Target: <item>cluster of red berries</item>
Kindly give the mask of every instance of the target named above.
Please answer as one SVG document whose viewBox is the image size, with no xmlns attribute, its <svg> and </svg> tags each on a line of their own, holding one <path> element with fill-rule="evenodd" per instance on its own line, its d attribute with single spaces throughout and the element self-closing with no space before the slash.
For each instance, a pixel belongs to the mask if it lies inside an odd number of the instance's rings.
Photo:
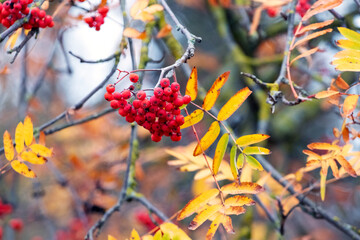
<svg viewBox="0 0 360 240">
<path fill-rule="evenodd" d="M 93 27 L 97 30 L 95 31 L 99 31 L 102 24 L 104 24 L 104 18 L 106 17 L 109 10 L 110 9 L 106 6 L 102 7 L 101 7 L 91 16 L 85 17 L 84 20 L 89 26 L 90 28 L 94 28 Z"/>
<path fill-rule="evenodd" d="M 14 24 L 16 20 L 26 17 L 30 12 L 30 8 L 27 6 L 33 2 L 33 0 L 8 0 L 0 4 L 0 21 L 3 26 L 7 28 Z M 46 14 L 45 10 L 41 10 L 36 7 L 31 9 L 31 13 L 30 18 L 28 22 L 23 24 L 24 29 L 38 28 L 53 27 L 54 23 L 52 17 Z"/>
<path fill-rule="evenodd" d="M 299 0 L 299 1 L 296 7 L 296 12 L 302 17 L 304 16 L 307 11 L 311 6 L 308 2 L 308 0 Z"/>
<path fill-rule="evenodd" d="M 180 127 L 184 122 L 184 117 L 180 114 L 181 112 L 180 107 L 184 104 L 188 104 L 191 100 L 190 96 L 186 95 L 182 97 L 179 92 L 180 86 L 178 83 L 174 82 L 170 85 L 170 80 L 167 78 L 162 78 L 160 82 L 161 87 L 154 88 L 152 97 L 146 95 L 145 91 L 141 90 L 136 93 L 135 94 L 133 85 L 121 92 L 115 92 L 115 87 L 113 84 L 109 84 L 106 88 L 107 92 L 104 96 L 107 101 L 110 101 L 110 106 L 114 109 L 118 109 L 119 114 L 125 118 L 127 122 L 131 123 L 134 122 L 148 130 L 151 134 L 151 139 L 155 142 L 159 142 L 162 138 L 163 135 L 170 137 L 172 141 L 181 141 L 181 136 Z M 134 83 L 138 81 L 138 75 L 134 73 L 131 73 L 129 79 Z M 133 94 L 136 98 L 130 103 L 129 101 Z"/>
</svg>

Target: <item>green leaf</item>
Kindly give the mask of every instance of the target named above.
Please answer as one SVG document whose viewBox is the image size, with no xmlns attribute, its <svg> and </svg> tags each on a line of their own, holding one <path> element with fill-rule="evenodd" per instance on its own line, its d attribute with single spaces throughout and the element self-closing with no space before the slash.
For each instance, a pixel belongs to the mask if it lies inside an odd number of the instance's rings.
<svg viewBox="0 0 360 240">
<path fill-rule="evenodd" d="M 239 153 L 237 160 L 237 164 L 236 164 L 238 169 L 241 169 L 243 166 L 245 158 L 246 155 L 242 153 L 240 155 Z"/>
<path fill-rule="evenodd" d="M 213 162 L 213 173 L 216 174 L 217 174 L 220 164 L 223 158 L 228 144 L 229 138 L 229 134 L 227 133 L 225 133 L 220 139 L 218 143 L 216 148 L 214 157 Z"/>
<path fill-rule="evenodd" d="M 237 146 L 235 145 L 233 145 L 230 151 L 230 166 L 232 174 L 235 180 L 236 178 L 237 180 L 238 174 L 238 170 L 236 160 Z"/>
<path fill-rule="evenodd" d="M 256 170 L 262 171 L 263 169 L 262 165 L 253 157 L 249 155 L 246 155 L 246 160 L 247 162 L 250 166 L 251 167 Z"/>
<path fill-rule="evenodd" d="M 252 147 L 247 147 L 243 150 L 243 154 L 244 153 L 248 155 L 267 155 L 271 153 L 271 151 L 269 149 L 261 147 L 255 146 L 250 146 Z"/>
</svg>

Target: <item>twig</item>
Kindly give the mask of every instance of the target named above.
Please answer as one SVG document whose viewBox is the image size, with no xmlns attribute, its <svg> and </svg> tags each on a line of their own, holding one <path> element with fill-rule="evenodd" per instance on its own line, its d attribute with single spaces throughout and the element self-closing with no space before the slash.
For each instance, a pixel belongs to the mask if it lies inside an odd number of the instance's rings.
<svg viewBox="0 0 360 240">
<path fill-rule="evenodd" d="M 102 59 L 94 60 L 86 60 L 79 56 L 75 54 L 71 51 L 69 51 L 69 54 L 79 59 L 81 63 L 85 63 L 94 64 L 106 62 L 114 59 L 115 58 L 119 57 L 121 54 L 121 52 L 119 51 L 106 58 Z"/>
<path fill-rule="evenodd" d="M 60 34 L 58 39 L 62 53 L 63 53 L 67 68 L 67 70 L 68 74 L 72 74 L 72 71 L 70 63 L 69 58 L 66 52 L 63 39 L 64 39 L 64 34 L 67 29 L 63 30 Z"/>
<path fill-rule="evenodd" d="M 24 40 L 16 47 L 12 49 L 11 49 L 6 53 L 11 53 L 15 52 L 15 54 L 11 62 L 10 62 L 11 64 L 14 63 L 14 62 L 21 50 L 26 44 L 34 35 L 34 34 L 38 32 L 38 29 L 32 29 L 26 36 Z"/>
<path fill-rule="evenodd" d="M 131 124 L 131 134 L 129 150 L 129 154 L 127 158 L 127 167 L 125 173 L 124 179 L 124 183 L 117 202 L 114 206 L 107 210 L 103 216 L 92 226 L 88 232 L 85 237 L 85 239 L 92 240 L 93 240 L 93 234 L 96 234 L 96 236 L 100 233 L 101 229 L 106 222 L 111 216 L 114 212 L 119 211 L 127 195 L 127 192 L 130 185 L 130 179 L 132 175 L 130 174 L 132 165 L 131 163 L 133 159 L 132 160 L 135 149 L 134 147 L 134 143 L 136 140 L 136 133 L 137 128 L 135 124 Z"/>
<path fill-rule="evenodd" d="M 263 210 L 268 218 L 274 225 L 277 230 L 280 231 L 279 228 L 279 220 L 277 219 L 272 215 L 264 204 L 257 195 L 253 195 L 254 200 L 255 200 L 261 209 L 263 209 Z"/>
<path fill-rule="evenodd" d="M 22 74 L 20 86 L 19 100 L 18 109 L 19 117 L 21 120 L 24 116 L 26 112 L 27 106 L 27 101 L 26 97 L 27 93 L 27 61 L 26 57 L 28 50 L 27 46 L 26 44 L 24 51 L 22 61 L 22 67 L 21 65 L 22 70 Z"/>
<path fill-rule="evenodd" d="M 140 202 L 143 205 L 150 211 L 154 213 L 164 221 L 167 221 L 169 218 L 162 212 L 158 209 L 150 202 L 144 197 L 143 196 L 139 196 L 136 194 L 134 194 L 127 198 L 130 200 L 134 200 L 133 199 Z"/>
</svg>

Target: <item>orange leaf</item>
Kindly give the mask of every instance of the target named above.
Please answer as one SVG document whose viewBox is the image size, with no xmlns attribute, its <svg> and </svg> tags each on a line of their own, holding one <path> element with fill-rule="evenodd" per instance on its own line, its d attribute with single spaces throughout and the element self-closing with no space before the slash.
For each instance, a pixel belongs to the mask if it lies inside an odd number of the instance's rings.
<svg viewBox="0 0 360 240">
<path fill-rule="evenodd" d="M 138 39 L 144 39 L 146 36 L 146 32 L 144 31 L 145 32 L 140 32 L 137 30 L 133 28 L 125 28 L 123 32 L 123 35 L 126 37 Z"/>
<path fill-rule="evenodd" d="M 321 157 L 321 156 L 309 150 L 303 150 L 303 153 L 309 156 L 310 158 L 315 159 L 319 159 L 320 161 Z"/>
<path fill-rule="evenodd" d="M 15 171 L 24 176 L 30 178 L 35 178 L 36 176 L 36 175 L 27 165 L 23 163 L 18 160 L 15 160 L 11 161 L 11 166 Z"/>
<path fill-rule="evenodd" d="M 168 24 L 167 24 L 161 28 L 158 33 L 156 37 L 157 38 L 161 38 L 165 37 L 171 33 L 172 27 Z"/>
<path fill-rule="evenodd" d="M 204 115 L 204 112 L 202 110 L 198 109 L 197 109 L 189 115 L 184 118 L 184 124 L 180 126 L 180 129 L 183 129 L 196 124 L 197 123 L 201 121 Z"/>
<path fill-rule="evenodd" d="M 347 173 L 353 177 L 357 177 L 357 175 L 355 171 L 351 165 L 342 155 L 338 155 L 337 157 L 336 155 L 336 159 L 339 163 L 345 170 Z"/>
<path fill-rule="evenodd" d="M 307 145 L 308 148 L 312 150 L 316 149 L 321 150 L 330 150 L 328 151 L 335 150 L 339 150 L 340 148 L 339 146 L 328 143 L 316 142 L 314 143 L 310 143 L 312 144 Z"/>
<path fill-rule="evenodd" d="M 214 105 L 220 93 L 221 89 L 228 79 L 230 73 L 229 71 L 220 75 L 215 81 L 210 89 L 207 93 L 204 99 L 204 101 L 202 107 L 206 110 L 210 110 Z"/>
<path fill-rule="evenodd" d="M 24 120 L 24 133 L 25 143 L 28 147 L 33 141 L 33 124 L 30 117 L 28 116 L 26 116 Z"/>
<path fill-rule="evenodd" d="M 244 206 L 242 205 L 250 206 L 255 205 L 255 201 L 245 196 L 237 195 L 226 199 L 225 202 L 225 206 Z"/>
<path fill-rule="evenodd" d="M 15 147 L 17 152 L 20 153 L 24 148 L 24 140 L 25 142 L 24 133 L 24 126 L 22 122 L 20 122 L 17 126 L 15 132 L 15 142 L 16 146 Z"/>
<path fill-rule="evenodd" d="M 134 19 L 143 21 L 144 22 L 149 22 L 154 20 L 155 19 L 154 15 L 149 13 L 145 11 L 142 11 L 138 13 L 134 18 Z"/>
<path fill-rule="evenodd" d="M 225 210 L 225 214 L 228 215 L 238 215 L 242 214 L 246 212 L 246 209 L 244 207 L 238 206 L 232 206 L 230 207 Z"/>
<path fill-rule="evenodd" d="M 318 92 L 315 96 L 315 98 L 320 99 L 329 97 L 340 93 L 338 91 L 330 90 L 326 90 L 324 91 Z"/>
<path fill-rule="evenodd" d="M 235 182 L 230 184 L 229 184 L 222 187 L 221 190 L 223 192 L 226 194 L 230 194 L 234 195 L 241 194 L 256 194 L 260 192 L 264 191 L 264 188 L 261 186 L 255 183 L 249 182 L 245 182 L 237 183 L 239 182 Z"/>
<path fill-rule="evenodd" d="M 325 11 L 330 10 L 338 6 L 342 3 L 342 0 L 318 0 L 320 1 L 316 1 L 311 7 L 309 11 L 308 10 L 304 16 L 303 15 L 302 21 L 306 21 L 307 20 L 313 16 L 317 14 Z"/>
<path fill-rule="evenodd" d="M 35 153 L 38 154 L 43 157 L 50 157 L 52 154 L 52 149 L 50 149 L 42 145 L 38 144 L 33 144 L 28 147 Z"/>
<path fill-rule="evenodd" d="M 193 219 L 188 228 L 191 230 L 195 230 L 196 229 L 207 220 L 212 216 L 219 210 L 223 207 L 222 204 L 215 204 L 217 205 L 209 206 L 207 207 L 203 210 Z"/>
<path fill-rule="evenodd" d="M 304 58 L 302 57 L 306 57 L 317 52 L 319 49 L 320 48 L 317 47 L 313 48 L 309 50 L 308 50 L 300 55 L 299 55 L 293 59 L 290 63 L 291 66 L 295 61 L 297 61 L 299 59 Z"/>
<path fill-rule="evenodd" d="M 233 96 L 230 99 L 220 110 L 217 117 L 219 121 L 222 121 L 228 119 L 243 103 L 252 92 L 247 86 L 239 91 Z"/>
<path fill-rule="evenodd" d="M 215 152 L 215 156 L 214 154 L 212 169 L 214 174 L 217 174 L 222 160 L 223 160 L 228 143 L 229 138 L 229 134 L 227 133 L 225 133 L 220 139 L 218 143 Z"/>
<path fill-rule="evenodd" d="M 357 95 L 350 95 L 346 97 L 343 104 L 343 111 L 345 116 L 348 116 L 355 110 L 359 96 Z"/>
<path fill-rule="evenodd" d="M 344 80 L 341 76 L 342 75 L 338 75 L 338 76 L 335 82 L 338 87 L 342 89 L 346 90 L 350 87 Z"/>
<path fill-rule="evenodd" d="M 149 2 L 149 0 L 137 0 L 132 6 L 130 10 L 130 16 L 134 18 L 137 14 L 148 6 Z"/>
<path fill-rule="evenodd" d="M 193 101 L 196 99 L 198 91 L 198 82 L 197 71 L 196 67 L 194 67 L 190 75 L 187 83 L 186 90 L 185 94 L 190 96 Z"/>
<path fill-rule="evenodd" d="M 332 29 L 329 28 L 329 29 L 322 30 L 317 32 L 315 32 L 297 41 L 291 48 L 291 50 L 295 49 L 297 46 L 301 45 L 310 40 L 318 37 L 327 33 L 332 32 Z"/>
<path fill-rule="evenodd" d="M 177 218 L 177 220 L 181 220 L 193 214 L 194 213 L 207 203 L 214 198 L 219 194 L 219 190 L 217 189 L 210 189 L 201 194 L 192 200 L 188 202 L 188 204 L 182 209 Z"/>
<path fill-rule="evenodd" d="M 197 156 L 210 147 L 217 138 L 220 132 L 220 127 L 218 122 L 216 121 L 211 124 L 209 129 L 197 145 L 195 149 L 194 148 L 193 156 Z"/>
<path fill-rule="evenodd" d="M 43 157 L 39 156 L 33 152 L 26 152 L 26 151 L 21 153 L 21 158 L 25 161 L 29 162 L 33 164 L 43 164 L 47 162 L 47 159 Z"/>
<path fill-rule="evenodd" d="M 334 19 L 330 19 L 332 20 L 328 20 L 323 22 L 311 24 L 307 26 L 302 27 L 299 31 L 298 35 L 300 35 L 304 34 L 304 33 L 312 30 L 316 30 L 324 27 L 329 25 L 333 23 Z"/>
<path fill-rule="evenodd" d="M 5 156 L 8 161 L 11 161 L 14 157 L 14 148 L 11 136 L 9 132 L 7 131 L 5 131 L 3 136 L 3 140 Z"/>
<path fill-rule="evenodd" d="M 227 232 L 232 234 L 235 233 L 232 225 L 232 221 L 230 217 L 229 216 L 225 216 L 222 222 L 223 227 L 224 227 Z"/>
<path fill-rule="evenodd" d="M 328 162 L 329 160 L 329 164 L 332 170 L 333 174 L 335 178 L 339 178 L 339 174 L 338 167 L 334 159 L 329 159 Z"/>
<path fill-rule="evenodd" d="M 220 224 L 223 220 L 224 216 L 223 214 L 219 214 L 212 222 L 210 226 L 206 235 L 206 240 L 211 240 L 214 236 Z"/>
<path fill-rule="evenodd" d="M 269 138 L 271 136 L 264 134 L 250 134 L 252 135 L 247 135 L 240 137 L 236 140 L 236 144 L 241 147 L 244 146 L 246 146 L 263 141 Z"/>
</svg>

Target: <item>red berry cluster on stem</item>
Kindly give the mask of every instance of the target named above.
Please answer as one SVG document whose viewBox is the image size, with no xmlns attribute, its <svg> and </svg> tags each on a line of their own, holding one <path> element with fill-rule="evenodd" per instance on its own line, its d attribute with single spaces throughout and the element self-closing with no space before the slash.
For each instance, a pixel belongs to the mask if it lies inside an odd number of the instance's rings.
<svg viewBox="0 0 360 240">
<path fill-rule="evenodd" d="M 308 2 L 308 0 L 299 0 L 299 1 L 296 7 L 296 12 L 302 17 L 304 16 L 307 11 L 311 6 Z"/>
<path fill-rule="evenodd" d="M 116 92 L 114 84 L 109 84 L 106 88 L 107 91 L 104 96 L 106 100 L 110 102 L 110 106 L 114 109 L 118 109 L 119 114 L 125 118 L 127 122 L 131 123 L 134 122 L 148 130 L 151 134 L 151 139 L 155 142 L 159 142 L 164 135 L 170 137 L 172 141 L 181 141 L 181 136 L 180 127 L 184 122 L 184 118 L 181 114 L 180 107 L 184 104 L 188 104 L 191 100 L 190 96 L 186 95 L 183 98 L 180 94 L 180 85 L 174 81 L 171 85 L 169 78 L 163 78 L 160 82 L 161 87 L 154 88 L 152 96 L 147 96 L 146 92 L 141 90 L 137 92 L 134 92 L 134 87 L 126 89 L 121 92 Z M 132 73 L 130 75 L 130 79 L 133 83 L 138 81 L 138 75 Z M 132 96 L 136 96 L 132 103 L 129 101 Z"/>
<path fill-rule="evenodd" d="M 16 21 L 25 17 L 30 13 L 30 8 L 27 6 L 33 2 L 33 0 L 8 0 L 0 4 L 0 22 L 4 27 L 8 28 L 16 22 Z M 23 24 L 23 27 L 26 29 L 52 27 L 55 25 L 51 16 L 47 15 L 45 11 L 35 7 L 31 9 L 31 13 L 29 21 Z"/>
<path fill-rule="evenodd" d="M 84 20 L 89 26 L 91 28 L 93 28 L 94 27 L 96 31 L 99 31 L 102 24 L 104 24 L 104 18 L 106 17 L 109 10 L 110 9 L 106 6 L 102 7 L 101 7 L 95 12 L 94 12 L 92 16 L 85 17 Z"/>
</svg>

